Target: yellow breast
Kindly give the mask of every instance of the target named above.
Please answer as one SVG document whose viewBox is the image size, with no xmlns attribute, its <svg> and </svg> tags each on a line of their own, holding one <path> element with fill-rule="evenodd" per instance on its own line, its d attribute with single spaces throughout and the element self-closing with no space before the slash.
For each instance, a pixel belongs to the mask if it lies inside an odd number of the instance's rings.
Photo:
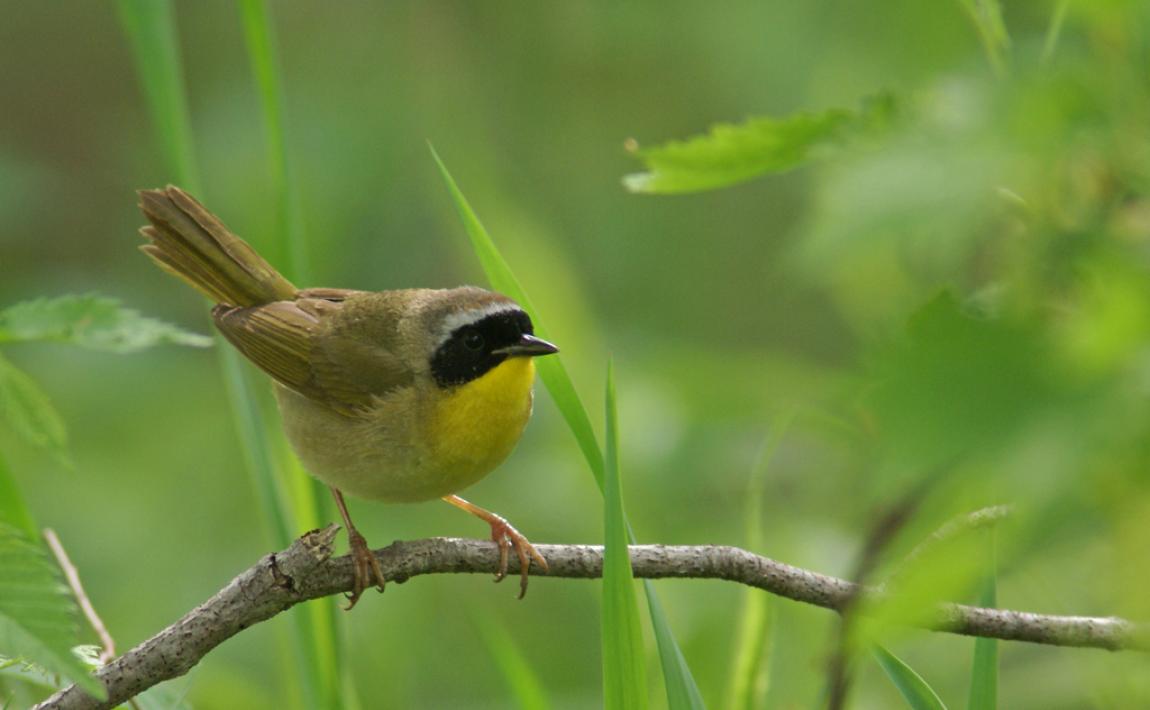
<svg viewBox="0 0 1150 710">
<path fill-rule="evenodd" d="M 512 357 L 478 378 L 456 388 L 437 404 L 430 420 L 428 443 L 433 451 L 433 457 L 445 476 L 458 484 L 457 491 L 480 479 L 501 463 L 514 449 L 530 416 L 532 408 L 532 387 L 535 370 L 533 360 L 528 357 Z"/>
</svg>

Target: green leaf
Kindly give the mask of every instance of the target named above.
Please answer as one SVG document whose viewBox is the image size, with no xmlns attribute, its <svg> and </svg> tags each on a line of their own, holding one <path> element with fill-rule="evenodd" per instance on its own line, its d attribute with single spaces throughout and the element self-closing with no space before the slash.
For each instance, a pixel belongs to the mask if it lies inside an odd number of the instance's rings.
<svg viewBox="0 0 1150 710">
<path fill-rule="evenodd" d="M 310 282 L 309 263 L 297 184 L 288 153 L 284 118 L 282 82 L 276 59 L 275 38 L 266 0 L 238 0 L 239 8 L 252 71 L 259 93 L 269 171 L 278 210 L 275 234 L 281 235 L 280 243 L 269 243 L 276 251 L 265 255 L 273 264 L 281 261 L 277 258 L 281 253 L 286 256 L 284 274 L 295 283 Z"/>
<path fill-rule="evenodd" d="M 473 248 L 493 289 L 513 299 L 530 313 L 538 335 L 545 339 L 549 338 L 545 323 L 539 316 L 530 299 L 433 147 L 428 145 L 452 197 L 454 205 L 463 222 Z M 601 490 L 603 489 L 603 455 L 596 439 L 590 419 L 559 354 L 538 359 L 537 364 L 539 375 L 572 432 Z"/>
<path fill-rule="evenodd" d="M 998 645 L 997 639 L 980 637 L 975 639 L 968 710 L 994 710 L 997 706 Z M 983 581 L 977 602 L 978 606 L 985 608 L 996 608 L 997 602 L 995 532 L 991 530 L 987 533 L 989 549 L 986 577 Z"/>
<path fill-rule="evenodd" d="M 908 704 L 914 710 L 945 710 L 946 706 L 932 688 L 912 669 L 900 659 L 877 643 L 872 650 L 877 661 Z"/>
<path fill-rule="evenodd" d="M 473 620 L 513 695 L 520 710 L 546 710 L 551 707 L 543 683 L 515 642 L 511 635 L 504 626 L 492 621 L 486 613 L 473 614 Z"/>
<path fill-rule="evenodd" d="M 604 503 L 604 551 L 603 574 L 602 649 L 604 685 L 604 705 L 607 709 L 640 710 L 647 706 L 647 690 L 643 643 L 633 576 L 630 562 L 619 465 L 617 415 L 613 368 L 608 364 L 606 394 L 606 445 Z"/>
<path fill-rule="evenodd" d="M 1000 75 L 1005 71 L 1004 53 L 1010 48 L 1010 39 L 1002 16 L 1001 7 L 997 0 L 959 0 L 960 4 L 967 13 L 977 30 L 987 58 L 995 72 Z"/>
<path fill-rule="evenodd" d="M 19 657 L 39 665 L 50 671 L 67 677 L 90 694 L 101 699 L 107 698 L 103 686 L 87 672 L 85 667 L 72 652 L 77 630 L 75 605 L 66 587 L 58 580 L 56 567 L 41 547 L 31 542 L 18 529 L 0 523 L 0 610 L 0 653 L 8 657 Z"/>
<path fill-rule="evenodd" d="M 428 144 L 465 227 L 474 250 L 492 287 L 513 299 L 530 312 L 540 338 L 548 338 L 546 328 L 528 296 L 433 147 Z M 559 355 L 539 359 L 537 366 L 540 377 L 576 440 L 601 492 L 605 491 L 604 459 L 588 414 Z M 674 703 L 680 698 L 699 698 L 701 694 L 657 600 L 655 605 L 648 606 L 658 645 L 669 702 Z M 648 580 L 644 585 L 648 601 L 657 597 L 653 587 Z M 637 541 L 629 525 L 624 518 L 629 541 Z M 703 707 L 695 704 L 671 705 L 672 709 Z"/>
<path fill-rule="evenodd" d="M 748 588 L 742 590 L 743 600 L 736 627 L 738 629 L 728 683 L 727 707 L 748 709 L 758 706 L 757 695 L 762 689 L 756 681 L 763 677 L 764 659 L 768 657 L 768 641 L 770 621 L 769 597 L 756 589 Z M 744 520 L 745 545 L 748 550 L 757 551 L 762 545 L 762 520 L 767 476 L 771 462 L 794 416 L 792 411 L 774 421 L 763 444 L 758 459 L 752 469 L 746 486 Z"/>
<path fill-rule="evenodd" d="M 33 379 L 0 355 L 0 416 L 21 438 L 34 445 L 45 449 L 60 459 L 66 461 L 67 435 L 64 421 L 51 403 L 47 395 Z"/>
<path fill-rule="evenodd" d="M 142 316 L 137 311 L 123 307 L 117 300 L 94 295 L 66 295 L 60 297 L 22 302 L 0 311 L 0 342 L 47 341 L 66 342 L 93 349 L 122 353 L 131 352 L 166 343 L 208 348 L 212 343 L 211 337 L 191 333 L 159 320 Z"/>
<path fill-rule="evenodd" d="M 642 583 L 648 604 L 648 609 L 656 639 L 668 702 L 668 707 L 672 710 L 703 710 L 706 706 L 685 658 L 676 641 L 667 618 L 655 590 L 653 581 L 644 579 Z M 759 594 L 764 599 L 766 595 Z"/>
<path fill-rule="evenodd" d="M 19 530 L 31 540 L 39 541 L 39 532 L 31 512 L 27 507 L 10 469 L 2 456 L 0 456 L 0 524 L 8 525 Z"/>
<path fill-rule="evenodd" d="M 780 173 L 799 167 L 860 134 L 874 131 L 889 124 L 894 110 L 894 99 L 888 95 L 880 95 L 866 100 L 860 110 L 833 109 L 819 114 L 804 113 L 782 119 L 768 117 L 754 118 L 739 124 L 716 124 L 707 134 L 650 148 L 635 148 L 631 151 L 646 165 L 648 172 L 631 174 L 623 178 L 624 186 L 632 192 L 665 194 L 695 192 L 720 188 L 744 182 L 763 175 Z"/>
<path fill-rule="evenodd" d="M 151 118 L 163 156 L 165 170 L 173 179 L 191 192 L 202 196 L 197 173 L 174 14 L 170 0 L 119 0 L 122 23 L 132 46 L 136 70 L 143 86 Z M 294 537 L 293 529 L 306 529 L 299 520 L 293 520 L 287 486 L 277 474 L 273 460 L 273 449 L 251 379 L 245 372 L 240 355 L 229 346 L 217 349 L 228 394 L 229 403 L 239 434 L 247 470 L 252 477 L 270 535 L 278 547 L 286 547 Z M 333 599 L 326 601 L 327 612 L 313 611 L 317 605 L 306 605 L 292 611 L 294 666 L 289 676 L 299 683 L 298 690 L 306 707 L 329 706 L 337 687 L 330 671 L 338 662 L 334 652 L 319 658 L 333 647 L 337 632 L 330 623 L 316 618 L 324 612 L 330 621 L 335 612 Z M 299 473 L 291 472 L 294 490 L 304 489 Z M 299 501 L 301 508 L 310 507 L 314 514 L 316 497 L 312 495 L 309 501 Z M 355 702 L 346 692 L 343 699 L 349 708 Z M 312 491 L 321 484 L 308 481 Z"/>
</svg>

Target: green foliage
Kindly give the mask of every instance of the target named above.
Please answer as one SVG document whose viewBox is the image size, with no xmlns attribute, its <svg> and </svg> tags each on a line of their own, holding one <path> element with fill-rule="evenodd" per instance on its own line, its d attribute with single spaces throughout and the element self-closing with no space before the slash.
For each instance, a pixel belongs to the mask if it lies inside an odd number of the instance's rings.
<svg viewBox="0 0 1150 710">
<path fill-rule="evenodd" d="M 120 0 L 121 20 L 133 49 L 136 70 L 147 99 L 149 115 L 164 153 L 166 169 L 183 187 L 201 196 L 175 21 L 170 1 Z M 277 547 L 286 547 L 294 537 L 295 530 L 317 526 L 319 516 L 314 491 L 316 484 L 296 467 L 286 483 L 277 475 L 273 458 L 273 447 L 255 389 L 244 369 L 238 353 L 228 346 L 218 350 L 230 406 L 243 448 L 246 467 L 253 479 L 264 520 Z M 337 631 L 334 627 L 334 601 L 318 605 L 309 605 L 292 610 L 296 672 L 291 676 L 299 682 L 306 705 L 340 705 L 344 689 L 338 668 Z M 250 3 L 242 9 L 252 59 L 265 100 L 275 100 L 279 95 L 267 92 L 267 82 L 274 82 L 274 66 L 270 57 L 270 32 L 263 6 Z M 265 118 L 275 124 L 268 127 L 269 141 L 283 134 L 277 106 L 265 106 Z M 286 186 L 286 157 L 274 149 L 269 153 L 276 179 Z M 295 215 L 294 207 L 285 205 L 283 215 Z M 294 258 L 302 249 L 289 249 Z M 294 512 L 289 501 L 297 504 Z"/>
<path fill-rule="evenodd" d="M 945 710 L 946 706 L 926 681 L 903 661 L 880 645 L 874 645 L 872 654 L 912 710 Z"/>
<path fill-rule="evenodd" d="M 29 539 L 35 541 L 39 541 L 39 532 L 31 512 L 24 501 L 23 496 L 4 457 L 0 455 L 0 524 L 7 525 L 19 531 Z"/>
<path fill-rule="evenodd" d="M 866 100 L 859 111 L 836 109 L 817 114 L 800 114 L 784 119 L 756 118 L 737 125 L 721 124 L 713 126 L 707 135 L 633 151 L 646 165 L 648 172 L 624 176 L 623 183 L 631 192 L 668 194 L 704 191 L 730 186 L 764 175 L 782 173 L 824 156 L 861 135 L 874 133 L 887 127 L 893 118 L 895 105 L 891 95 L 882 95 Z"/>
<path fill-rule="evenodd" d="M 538 335 L 547 339 L 547 331 L 523 288 L 434 149 L 429 146 L 467 232 L 473 248 L 493 288 L 514 299 L 531 313 Z M 606 479 L 605 460 L 594 434 L 587 412 L 560 357 L 556 354 L 538 361 L 540 377 L 575 438 L 601 491 L 606 495 Z M 644 585 L 649 604 L 649 612 L 659 649 L 668 701 L 673 710 L 702 707 L 701 695 L 649 580 L 645 580 Z M 630 541 L 634 541 L 634 535 L 624 515 L 624 527 Z"/>
<path fill-rule="evenodd" d="M 473 619 L 489 651 L 492 658 L 506 682 L 520 710 L 547 710 L 552 707 L 544 682 L 539 677 L 505 626 L 495 622 L 485 615 L 476 613 Z"/>
<path fill-rule="evenodd" d="M 997 0 L 960 0 L 960 3 L 971 19 L 977 30 L 985 52 L 994 70 L 999 73 L 1003 72 L 1005 68 L 1005 60 L 1003 56 L 1010 46 L 1010 38 L 1002 17 L 1001 6 Z"/>
<path fill-rule="evenodd" d="M 133 309 L 125 308 L 115 299 L 90 294 L 86 295 L 71 295 L 21 302 L 0 311 L 0 342 L 54 341 L 73 344 L 88 348 L 119 353 L 129 353 L 166 343 L 197 347 L 209 347 L 212 343 L 211 338 L 186 331 L 178 327 L 153 318 L 143 316 Z"/>
<path fill-rule="evenodd" d="M 538 335 L 546 340 L 549 336 L 545 323 L 539 316 L 530 299 L 450 174 L 433 146 L 428 145 L 452 197 L 453 203 L 462 220 L 474 251 L 493 289 L 515 300 L 530 313 Z M 603 457 L 588 415 L 560 356 L 541 358 L 537 364 L 539 375 L 574 436 L 601 490 L 604 484 L 604 470 Z"/>
<path fill-rule="evenodd" d="M 0 418 L 17 434 L 28 443 L 46 450 L 62 461 L 67 461 L 67 434 L 64 422 L 46 394 L 35 381 L 0 355 Z"/>
<path fill-rule="evenodd" d="M 771 612 L 768 596 L 753 588 L 742 589 L 742 605 L 735 626 L 737 631 L 728 683 L 726 708 L 748 710 L 757 707 L 760 694 L 769 691 L 769 679 L 764 677 L 769 663 L 768 640 L 770 636 Z M 758 458 L 750 473 L 746 486 L 744 517 L 744 544 L 746 549 L 757 552 L 763 547 L 762 521 L 767 479 L 770 464 L 794 418 L 792 412 L 773 422 Z"/>
<path fill-rule="evenodd" d="M 158 144 L 163 152 L 166 164 L 185 189 L 198 193 L 199 188 L 186 95 L 182 79 L 183 73 L 172 1 L 168 0 L 119 0 L 118 4 L 121 23 L 133 50 L 138 76 L 142 86 Z"/>
<path fill-rule="evenodd" d="M 628 549 L 628 539 L 619 466 L 618 427 L 613 367 L 609 364 L 606 381 L 606 436 L 604 494 L 604 546 L 602 610 L 602 653 L 604 688 L 604 707 L 610 710 L 640 710 L 647 707 L 647 686 L 642 634 L 638 611 L 638 606 Z"/>
<path fill-rule="evenodd" d="M 66 587 L 59 581 L 55 566 L 40 546 L 33 543 L 17 529 L 5 524 L 0 524 L 0 606 L 0 646 L 8 656 L 32 659 L 50 672 L 66 676 L 90 694 L 100 698 L 106 697 L 103 686 L 88 674 L 87 670 L 72 652 L 77 630 L 75 605 Z"/>
</svg>

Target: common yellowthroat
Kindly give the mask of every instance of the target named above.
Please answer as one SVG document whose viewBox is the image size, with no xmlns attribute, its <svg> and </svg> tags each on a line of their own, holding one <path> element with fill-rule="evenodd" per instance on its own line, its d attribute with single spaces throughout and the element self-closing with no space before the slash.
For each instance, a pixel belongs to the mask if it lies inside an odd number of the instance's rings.
<svg viewBox="0 0 1150 710">
<path fill-rule="evenodd" d="M 484 477 L 512 452 L 532 412 L 534 357 L 558 352 L 555 346 L 534 336 L 530 316 L 510 298 L 481 288 L 411 289 L 374 292 L 332 288 L 298 289 L 190 195 L 175 186 L 140 192 L 140 207 L 151 224 L 139 230 L 150 242 L 139 247 L 161 268 L 185 281 L 216 303 L 211 313 L 218 329 L 246 357 L 272 377 L 288 440 L 308 471 L 330 487 L 346 527 L 355 566 L 355 586 L 347 608 L 354 606 L 367 586 L 385 584 L 382 568 L 351 521 L 342 493 L 385 502 L 414 502 L 440 498 L 487 521 L 501 554 L 497 582 L 506 575 L 510 548 L 516 550 L 521 570 L 520 598 L 526 591 L 530 558 L 546 571 L 547 563 L 530 542 L 503 518 L 454 495 Z"/>
</svg>

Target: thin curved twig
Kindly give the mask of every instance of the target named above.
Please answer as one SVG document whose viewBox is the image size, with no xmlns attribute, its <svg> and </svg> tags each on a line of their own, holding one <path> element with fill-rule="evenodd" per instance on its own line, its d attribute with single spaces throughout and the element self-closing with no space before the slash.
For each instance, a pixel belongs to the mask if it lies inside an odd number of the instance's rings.
<svg viewBox="0 0 1150 710">
<path fill-rule="evenodd" d="M 354 581 L 350 557 L 331 558 L 337 525 L 305 534 L 287 550 L 266 556 L 184 617 L 96 672 L 109 694 L 106 702 L 97 701 L 71 685 L 35 707 L 42 709 L 109 709 L 158 683 L 184 674 L 224 640 L 301 602 L 351 590 Z M 839 611 L 856 595 L 875 593 L 844 580 L 788 565 L 734 547 L 638 545 L 629 547 L 636 578 L 710 578 L 737 582 L 797 601 Z M 943 603 L 932 617 L 918 623 L 924 629 L 1053 645 L 1150 651 L 1150 626 L 1116 618 L 1057 616 Z M 494 543 L 476 540 L 434 538 L 393 544 L 375 552 L 388 579 L 397 583 L 425 574 L 493 573 L 498 565 L 498 550 Z M 583 545 L 536 545 L 550 565 L 549 578 L 599 578 L 602 572 L 602 547 Z M 533 575 L 541 571 L 533 565 Z"/>
</svg>

